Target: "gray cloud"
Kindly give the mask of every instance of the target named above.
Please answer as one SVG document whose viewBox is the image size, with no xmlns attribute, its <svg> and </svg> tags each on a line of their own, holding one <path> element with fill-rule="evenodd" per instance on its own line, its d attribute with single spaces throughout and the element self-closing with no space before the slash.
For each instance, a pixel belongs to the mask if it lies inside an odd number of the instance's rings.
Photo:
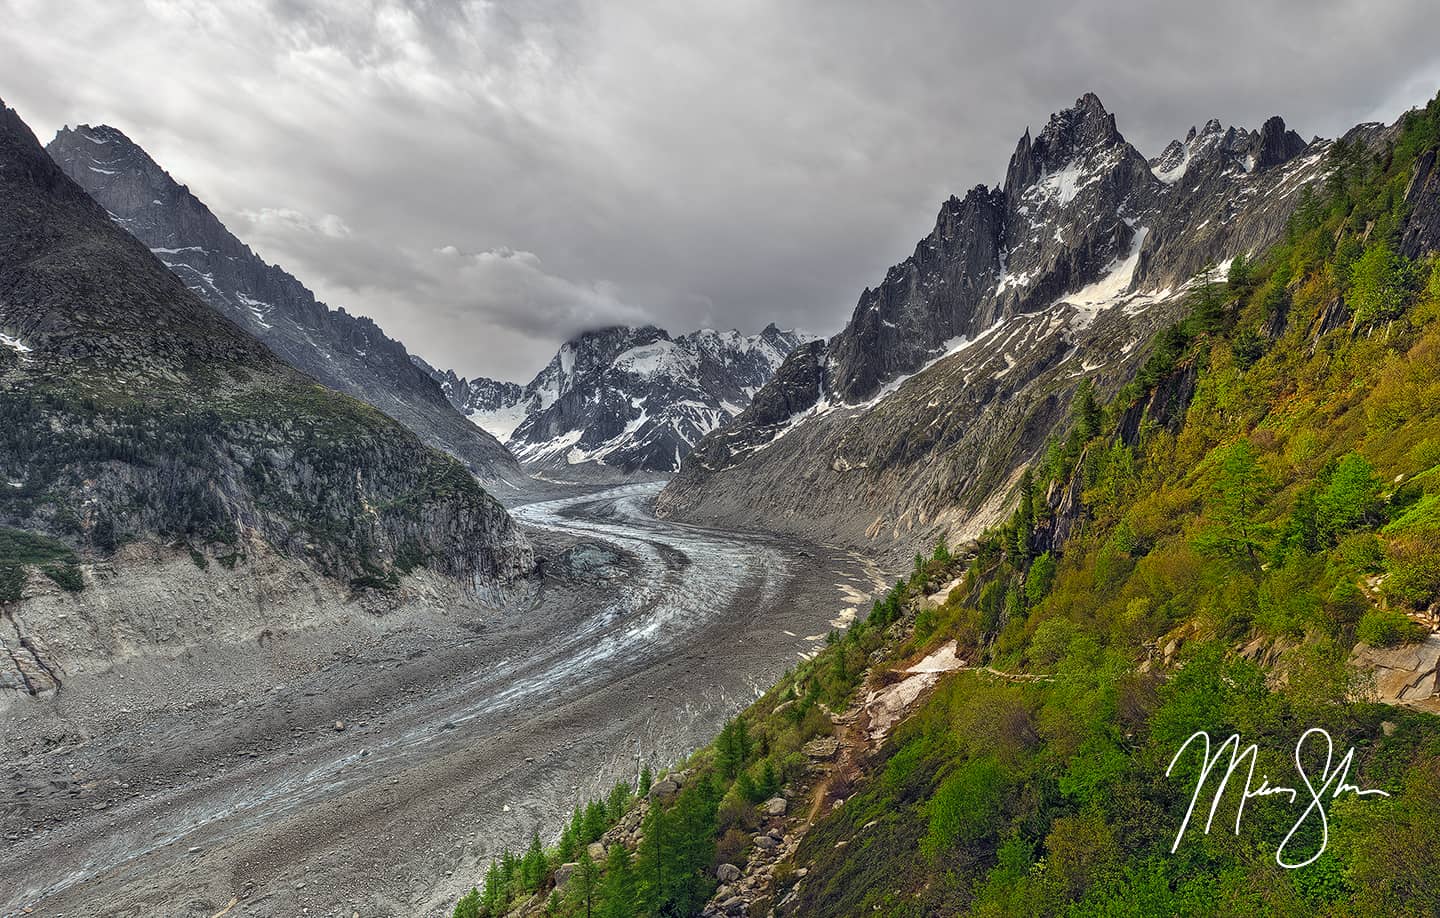
<svg viewBox="0 0 1440 918">
<path fill-rule="evenodd" d="M 45 138 L 63 123 L 112 123 L 129 133 L 263 255 L 284 265 L 333 305 L 368 314 L 430 361 L 462 371 L 528 379 L 564 337 L 589 324 L 651 320 L 680 331 L 704 324 L 755 329 L 772 320 L 829 333 L 844 323 L 860 291 L 911 250 L 945 195 L 999 180 L 1016 138 L 1088 89 L 1100 93 L 1128 138 L 1148 153 L 1210 116 L 1249 127 L 1278 112 L 1301 133 L 1333 135 L 1359 120 L 1390 118 L 1434 93 L 1440 73 L 1431 48 L 1435 13 L 1429 0 L 1164 3 L 1083 2 L 878 4 L 832 0 L 704 3 L 513 0 L 504 4 L 435 0 L 242 0 L 238 2 L 0 0 L 0 93 Z"/>
</svg>

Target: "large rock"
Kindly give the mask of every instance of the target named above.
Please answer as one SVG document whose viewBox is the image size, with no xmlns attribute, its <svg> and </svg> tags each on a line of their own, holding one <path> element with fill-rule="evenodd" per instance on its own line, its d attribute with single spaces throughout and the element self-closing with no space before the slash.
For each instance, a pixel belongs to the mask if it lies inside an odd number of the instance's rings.
<svg viewBox="0 0 1440 918">
<path fill-rule="evenodd" d="M 742 874 L 741 870 L 735 865 L 727 863 L 722 863 L 716 869 L 716 877 L 722 883 L 732 883 L 738 880 Z"/>
<path fill-rule="evenodd" d="M 1392 704 L 1400 704 L 1440 713 L 1440 697 L 1436 696 L 1440 688 L 1440 634 L 1430 634 L 1421 642 L 1389 648 L 1373 647 L 1363 643 L 1356 645 L 1349 662 L 1354 666 L 1373 673 L 1377 700 Z"/>
<path fill-rule="evenodd" d="M 576 869 L 578 869 L 578 862 L 566 862 L 557 867 L 554 873 L 555 884 L 557 888 L 561 888 L 566 885 Z"/>
<path fill-rule="evenodd" d="M 788 807 L 788 801 L 783 796 L 777 796 L 768 800 L 762 805 L 765 813 L 769 816 L 776 817 L 785 815 Z"/>
</svg>

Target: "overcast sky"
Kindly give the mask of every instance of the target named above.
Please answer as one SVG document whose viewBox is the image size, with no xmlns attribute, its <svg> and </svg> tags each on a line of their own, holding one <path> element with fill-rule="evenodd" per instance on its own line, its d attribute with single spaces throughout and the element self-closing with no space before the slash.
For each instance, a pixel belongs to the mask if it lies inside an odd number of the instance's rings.
<svg viewBox="0 0 1440 918">
<path fill-rule="evenodd" d="M 1434 0 L 1099 2 L 912 3 L 835 0 L 519 0 L 503 3 L 273 0 L 0 0 L 0 95 L 47 141 L 62 124 L 109 123 L 128 133 L 268 260 L 282 264 L 331 305 L 370 315 L 428 361 L 463 372 L 527 380 L 572 332 L 606 323 L 651 321 L 678 332 L 705 325 L 756 331 L 772 320 L 829 335 L 845 322 L 863 286 L 876 283 L 929 230 L 941 199 L 977 184 L 998 184 L 1017 137 L 1089 89 L 1098 92 L 1128 139 L 1148 155 L 1208 117 L 1252 128 L 1276 112 L 1303 135 L 1333 135 L 1362 120 L 1390 120 L 1440 87 Z"/>
</svg>

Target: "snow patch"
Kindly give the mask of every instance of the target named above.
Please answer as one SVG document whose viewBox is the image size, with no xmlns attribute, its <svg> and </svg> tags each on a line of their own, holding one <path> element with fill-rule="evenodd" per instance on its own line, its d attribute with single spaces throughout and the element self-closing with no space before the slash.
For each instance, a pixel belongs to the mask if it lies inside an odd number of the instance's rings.
<svg viewBox="0 0 1440 918">
<path fill-rule="evenodd" d="M 32 353 L 34 350 L 18 338 L 0 332 L 0 344 L 13 350 L 22 355 Z"/>
<path fill-rule="evenodd" d="M 1133 280 L 1144 241 L 1149 231 L 1147 227 L 1135 228 L 1130 250 L 1125 255 L 1116 257 L 1106 268 L 1104 275 L 1090 284 L 1073 293 L 1061 297 L 1060 301 L 1076 307 L 1088 322 L 1104 307 L 1112 304 L 1128 291 Z"/>
</svg>

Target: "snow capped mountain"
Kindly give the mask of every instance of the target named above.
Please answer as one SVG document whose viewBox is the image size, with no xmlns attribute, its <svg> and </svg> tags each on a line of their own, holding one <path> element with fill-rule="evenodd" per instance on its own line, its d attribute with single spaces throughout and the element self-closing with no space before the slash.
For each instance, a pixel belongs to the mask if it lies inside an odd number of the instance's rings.
<svg viewBox="0 0 1440 918">
<path fill-rule="evenodd" d="M 526 386 L 483 378 L 469 379 L 427 368 L 456 407 L 491 434 L 508 439 L 509 446 L 526 465 L 544 470 L 583 466 L 607 467 L 624 472 L 673 472 L 696 441 L 738 415 L 794 349 L 810 338 L 799 332 L 779 330 L 772 324 L 755 336 L 706 329 L 675 337 L 653 325 L 637 328 L 618 326 L 584 333 L 563 344 L 548 365 Z"/>
<path fill-rule="evenodd" d="M 740 416 L 698 444 L 658 501 L 662 514 L 718 524 L 824 534 L 857 545 L 896 545 L 901 552 L 946 530 L 956 539 L 979 530 L 1008 506 L 1007 482 L 1044 447 L 1037 434 L 1062 421 L 1076 385 L 1088 376 L 1104 390 L 1118 387 L 1146 357 L 1153 334 L 1177 318 L 1186 288 L 1207 268 L 1262 249 L 1279 236 L 1308 186 L 1324 177 L 1330 141 L 1305 142 L 1275 116 L 1255 132 L 1208 123 L 1149 160 L 1124 139 L 1097 96 L 1087 94 L 1018 141 L 1000 186 L 979 186 L 942 204 L 933 230 L 875 288 L 863 290 L 848 325 L 832 338 L 797 350 Z M 1362 127 L 1350 132 L 1363 141 L 1376 127 Z"/>
<path fill-rule="evenodd" d="M 267 345 L 281 359 L 330 387 L 366 401 L 419 434 L 427 443 L 453 454 L 491 485 L 522 485 L 525 477 L 515 460 L 496 439 L 466 421 L 431 378 L 412 362 L 403 344 L 387 336 L 371 319 L 326 306 L 293 276 L 259 258 L 218 220 L 205 204 L 163 170 L 142 148 L 112 126 L 63 128 L 46 148 L 52 159 L 108 211 L 112 220 L 136 237 L 206 303 Z"/>
</svg>

